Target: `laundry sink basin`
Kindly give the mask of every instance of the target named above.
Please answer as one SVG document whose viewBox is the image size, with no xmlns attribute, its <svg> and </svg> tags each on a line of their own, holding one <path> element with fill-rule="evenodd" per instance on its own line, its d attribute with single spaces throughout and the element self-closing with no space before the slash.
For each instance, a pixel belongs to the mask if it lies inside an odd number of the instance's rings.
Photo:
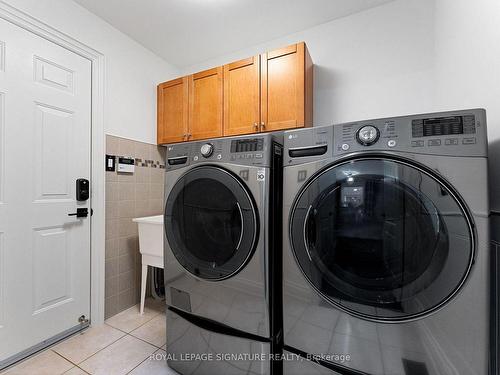
<svg viewBox="0 0 500 375">
<path fill-rule="evenodd" d="M 144 217 L 132 219 L 134 222 L 138 223 L 139 241 L 139 249 L 141 254 L 164 258 L 163 257 L 163 218 L 162 214 L 157 216 Z M 161 267 L 163 267 L 162 263 Z M 156 266 L 160 267 L 160 265 Z"/>
</svg>

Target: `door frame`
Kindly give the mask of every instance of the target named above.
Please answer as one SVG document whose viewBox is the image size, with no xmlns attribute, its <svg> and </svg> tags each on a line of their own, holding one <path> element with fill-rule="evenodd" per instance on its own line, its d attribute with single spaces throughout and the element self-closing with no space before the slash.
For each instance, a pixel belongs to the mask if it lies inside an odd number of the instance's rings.
<svg viewBox="0 0 500 375">
<path fill-rule="evenodd" d="M 91 246 L 90 303 L 90 315 L 89 319 L 91 324 L 99 324 L 104 322 L 105 242 L 105 191 L 104 187 L 105 175 L 104 111 L 104 100 L 105 58 L 103 54 L 71 37 L 65 34 L 0 0 L 0 18 L 1 18 L 74 53 L 89 60 L 91 64 L 91 175 L 92 182 L 91 189 L 91 199 L 90 204 L 94 214 L 90 217 L 91 223 Z"/>
</svg>

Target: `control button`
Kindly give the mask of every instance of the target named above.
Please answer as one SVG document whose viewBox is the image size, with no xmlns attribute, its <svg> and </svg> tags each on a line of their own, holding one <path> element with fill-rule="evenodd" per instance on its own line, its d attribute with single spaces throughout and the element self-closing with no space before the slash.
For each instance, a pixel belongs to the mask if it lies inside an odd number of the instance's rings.
<svg viewBox="0 0 500 375">
<path fill-rule="evenodd" d="M 259 153 L 256 153 L 255 156 L 255 158 L 263 158 L 263 154 Z"/>
<path fill-rule="evenodd" d="M 203 145 L 202 144 L 200 151 L 203 157 L 207 158 L 211 156 L 213 154 L 214 148 L 212 144 L 211 143 L 207 143 Z"/>
<path fill-rule="evenodd" d="M 341 145 L 342 150 L 345 151 L 349 150 L 350 146 L 349 144 L 345 143 Z"/>
<path fill-rule="evenodd" d="M 411 146 L 414 147 L 422 147 L 424 146 L 424 142 L 423 140 L 420 140 L 416 141 L 412 141 Z"/>
<path fill-rule="evenodd" d="M 253 154 L 246 154 L 246 156 L 248 159 L 253 158 Z"/>
<path fill-rule="evenodd" d="M 458 145 L 458 139 L 456 138 L 453 138 L 449 139 L 445 139 L 445 145 Z"/>
<path fill-rule="evenodd" d="M 392 147 L 391 148 L 396 146 L 396 141 L 392 139 L 387 142 L 388 147 Z"/>
<path fill-rule="evenodd" d="M 469 144 L 475 144 L 476 142 L 476 138 L 465 138 L 462 140 L 462 144 L 466 145 Z"/>
<path fill-rule="evenodd" d="M 198 156 L 194 156 L 193 159 L 194 161 L 198 161 L 199 157 Z"/>
<path fill-rule="evenodd" d="M 365 146 L 369 146 L 375 143 L 378 139 L 380 135 L 379 129 L 372 125 L 368 125 L 362 127 L 357 131 L 356 136 L 357 141 L 361 144 Z"/>
<path fill-rule="evenodd" d="M 441 144 L 441 140 L 439 139 L 431 139 L 433 140 L 428 140 L 428 146 L 440 146 Z"/>
<path fill-rule="evenodd" d="M 221 160 L 222 159 L 222 155 L 220 154 L 218 154 L 217 157 L 218 160 Z"/>
</svg>

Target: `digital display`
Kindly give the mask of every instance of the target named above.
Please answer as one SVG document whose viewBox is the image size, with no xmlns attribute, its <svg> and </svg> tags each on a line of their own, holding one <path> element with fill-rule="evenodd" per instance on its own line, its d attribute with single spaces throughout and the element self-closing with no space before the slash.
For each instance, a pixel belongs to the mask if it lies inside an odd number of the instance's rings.
<svg viewBox="0 0 500 375">
<path fill-rule="evenodd" d="M 452 135 L 471 134 L 475 133 L 475 121 L 474 116 L 453 116 L 449 117 L 444 117 L 421 119 L 412 120 L 412 136 L 415 137 L 444 136 Z"/>
<path fill-rule="evenodd" d="M 250 139 L 245 139 L 233 140 L 231 143 L 231 153 L 250 152 L 258 151 L 262 151 L 263 149 L 264 141 L 263 143 L 263 138 L 254 138 Z"/>
</svg>

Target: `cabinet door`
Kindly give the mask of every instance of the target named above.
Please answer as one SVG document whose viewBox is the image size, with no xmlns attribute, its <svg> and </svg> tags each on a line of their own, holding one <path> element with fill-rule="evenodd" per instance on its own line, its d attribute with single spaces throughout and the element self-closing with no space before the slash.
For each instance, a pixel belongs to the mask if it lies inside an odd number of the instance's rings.
<svg viewBox="0 0 500 375">
<path fill-rule="evenodd" d="M 287 47 L 261 54 L 261 130 L 268 131 L 307 126 L 312 125 L 312 65 L 304 43 L 298 43 Z"/>
<path fill-rule="evenodd" d="M 157 132 L 158 144 L 162 144 L 180 142 L 186 140 L 186 136 L 188 132 L 188 77 L 184 77 L 163 83 L 158 86 L 158 91 L 157 95 L 158 105 Z"/>
<path fill-rule="evenodd" d="M 259 56 L 254 56 L 224 66 L 224 135 L 234 135 L 251 133 L 258 131 L 259 113 Z"/>
<path fill-rule="evenodd" d="M 189 77 L 189 124 L 188 139 L 191 140 L 219 137 L 223 135 L 223 71 L 222 67 L 218 67 L 194 74 Z"/>
</svg>

